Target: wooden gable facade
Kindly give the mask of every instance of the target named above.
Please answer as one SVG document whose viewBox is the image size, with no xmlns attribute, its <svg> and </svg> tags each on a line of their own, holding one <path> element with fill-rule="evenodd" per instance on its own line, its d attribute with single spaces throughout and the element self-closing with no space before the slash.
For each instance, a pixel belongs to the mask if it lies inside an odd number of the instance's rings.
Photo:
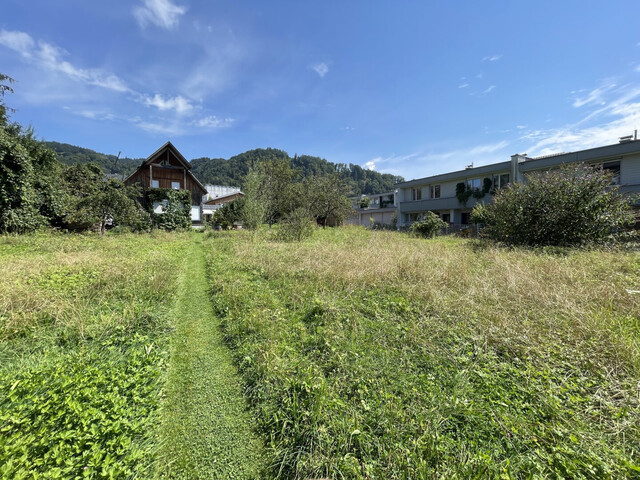
<svg viewBox="0 0 640 480">
<path fill-rule="evenodd" d="M 207 190 L 191 172 L 191 165 L 176 148 L 171 142 L 167 142 L 155 152 L 146 159 L 138 169 L 125 179 L 125 185 L 141 184 L 144 193 L 151 188 L 176 189 L 190 191 L 191 204 L 200 206 L 203 195 L 207 194 Z"/>
</svg>

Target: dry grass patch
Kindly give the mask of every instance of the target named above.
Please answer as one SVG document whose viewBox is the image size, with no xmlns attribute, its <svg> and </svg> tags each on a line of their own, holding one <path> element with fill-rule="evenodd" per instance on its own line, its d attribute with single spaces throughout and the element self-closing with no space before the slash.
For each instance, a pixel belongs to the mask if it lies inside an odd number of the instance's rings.
<svg viewBox="0 0 640 480">
<path fill-rule="evenodd" d="M 626 292 L 640 283 L 640 255 L 636 252 L 598 250 L 584 251 L 507 250 L 453 237 L 423 240 L 396 233 L 346 228 L 318 231 L 311 240 L 295 244 L 272 241 L 268 232 L 215 235 L 210 240 L 209 261 L 215 301 L 228 339 L 246 379 L 248 392 L 272 445 L 273 462 L 281 476 L 321 476 L 355 478 L 442 478 L 502 475 L 524 476 L 617 477 L 629 475 L 639 463 L 636 445 L 640 443 L 639 370 L 640 298 Z"/>
</svg>

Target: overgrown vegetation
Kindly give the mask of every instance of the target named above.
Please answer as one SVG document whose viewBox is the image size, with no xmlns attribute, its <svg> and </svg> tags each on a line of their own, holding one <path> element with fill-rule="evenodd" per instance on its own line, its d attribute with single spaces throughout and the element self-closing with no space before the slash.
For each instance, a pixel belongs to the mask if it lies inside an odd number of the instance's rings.
<svg viewBox="0 0 640 480">
<path fill-rule="evenodd" d="M 245 194 L 242 216 L 246 228 L 255 229 L 265 222 L 270 227 L 277 223 L 283 222 L 287 231 L 292 233 L 292 228 L 298 231 L 287 238 L 305 237 L 312 231 L 305 226 L 312 220 L 326 228 L 327 224 L 340 225 L 354 209 L 347 197 L 347 184 L 336 175 L 322 176 L 313 176 L 297 181 L 295 172 L 286 159 L 277 159 L 272 161 L 263 161 L 249 171 L 243 190 Z"/>
<path fill-rule="evenodd" d="M 207 249 L 214 304 L 241 372 L 263 435 L 269 440 L 270 468 L 264 478 L 627 478 L 637 476 L 640 468 L 639 337 L 640 299 L 626 291 L 640 288 L 640 259 L 637 252 L 568 250 L 560 254 L 504 249 L 443 236 L 428 242 L 391 232 L 344 228 L 317 231 L 312 239 L 299 243 L 255 242 L 255 234 L 236 232 L 210 236 Z M 394 252 L 371 260 L 371 252 Z"/>
<path fill-rule="evenodd" d="M 427 238 L 432 238 L 444 228 L 449 225 L 440 218 L 437 214 L 430 212 L 425 213 L 419 221 L 415 222 L 411 225 L 410 230 L 415 235 Z"/>
<path fill-rule="evenodd" d="M 160 398 L 159 381 L 166 365 L 166 313 L 173 298 L 181 251 L 187 246 L 187 237 L 163 234 L 148 236 L 114 235 L 104 237 L 48 235 L 0 236 L 0 478 L 111 478 L 150 477 L 157 445 L 156 430 Z"/>
<path fill-rule="evenodd" d="M 613 239 L 634 221 L 628 198 L 618 193 L 618 187 L 611 185 L 611 175 L 590 165 L 572 164 L 554 170 L 531 174 L 525 182 L 512 183 L 496 192 L 493 202 L 485 206 L 476 206 L 472 216 L 473 222 L 485 224 L 484 234 L 493 240 L 513 245 L 542 246 L 546 245 L 573 246 L 605 242 Z"/>
<path fill-rule="evenodd" d="M 147 190 L 145 198 L 147 212 L 149 212 L 153 226 L 167 231 L 182 230 L 189 228 L 192 224 L 191 217 L 191 198 L 189 190 L 180 190 L 156 188 L 152 188 Z M 156 205 L 161 208 L 161 212 L 157 213 L 153 212 Z"/>
</svg>

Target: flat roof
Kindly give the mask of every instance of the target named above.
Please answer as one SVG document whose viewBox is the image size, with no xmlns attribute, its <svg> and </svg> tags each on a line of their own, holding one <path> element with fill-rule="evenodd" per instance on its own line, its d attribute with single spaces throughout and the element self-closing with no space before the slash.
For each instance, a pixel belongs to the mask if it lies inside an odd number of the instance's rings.
<svg viewBox="0 0 640 480">
<path fill-rule="evenodd" d="M 640 153 L 640 139 L 626 142 L 614 144 L 572 152 L 555 154 L 538 157 L 529 157 L 523 154 L 524 162 L 519 164 L 521 171 L 526 171 L 549 167 L 566 163 L 613 159 L 626 154 Z M 395 187 L 401 188 L 430 183 L 435 183 L 470 177 L 511 169 L 511 160 L 508 161 L 496 163 L 432 176 L 415 179 L 396 184 Z"/>
</svg>

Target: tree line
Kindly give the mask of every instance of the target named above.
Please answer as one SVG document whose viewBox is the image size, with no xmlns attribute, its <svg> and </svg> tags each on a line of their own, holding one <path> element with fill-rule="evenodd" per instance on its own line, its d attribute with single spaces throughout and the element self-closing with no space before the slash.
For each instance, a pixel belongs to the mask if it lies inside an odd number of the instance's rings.
<svg viewBox="0 0 640 480">
<path fill-rule="evenodd" d="M 341 179 L 346 186 L 348 195 L 353 196 L 364 194 L 384 193 L 393 190 L 395 184 L 405 180 L 401 177 L 365 169 L 358 165 L 353 164 L 333 163 L 322 158 L 306 155 L 295 155 L 291 158 L 286 151 L 273 148 L 254 149 L 229 158 L 231 159 L 201 157 L 191 161 L 194 174 L 202 183 L 242 187 L 249 171 L 262 161 L 287 161 L 295 173 L 294 180 L 299 181 L 307 177 L 334 176 Z"/>
<path fill-rule="evenodd" d="M 296 173 L 295 179 L 318 176 L 335 175 L 345 181 L 349 196 L 383 193 L 393 190 L 394 184 L 405 180 L 401 177 L 365 169 L 355 164 L 332 163 L 323 158 L 306 155 L 295 155 L 291 158 L 285 151 L 273 148 L 261 148 L 250 150 L 227 159 L 202 157 L 191 160 L 192 172 L 203 184 L 223 185 L 241 187 L 244 183 L 249 170 L 262 161 L 287 160 Z M 60 161 L 67 165 L 91 163 L 97 163 L 104 173 L 124 178 L 135 170 L 145 160 L 141 158 L 119 158 L 115 155 L 100 153 L 93 150 L 60 142 L 46 141 L 45 146 L 55 151 Z"/>
</svg>

